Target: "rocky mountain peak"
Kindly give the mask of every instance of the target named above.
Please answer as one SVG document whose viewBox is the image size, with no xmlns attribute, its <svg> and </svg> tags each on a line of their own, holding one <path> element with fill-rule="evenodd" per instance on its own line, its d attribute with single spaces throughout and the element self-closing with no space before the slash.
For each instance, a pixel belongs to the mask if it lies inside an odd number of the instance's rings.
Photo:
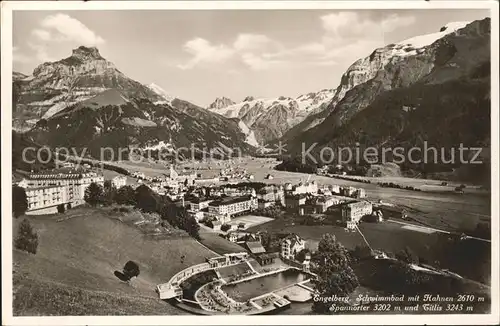
<svg viewBox="0 0 500 326">
<path fill-rule="evenodd" d="M 77 58 L 83 61 L 87 60 L 98 59 L 103 59 L 99 52 L 99 50 L 95 47 L 91 47 L 81 46 L 77 48 L 72 50 L 72 56 Z"/>
<path fill-rule="evenodd" d="M 232 100 L 226 97 L 217 97 L 214 102 L 209 105 L 207 109 L 211 110 L 213 109 L 217 110 L 218 109 L 222 109 L 235 104 Z"/>
<path fill-rule="evenodd" d="M 255 100 L 255 97 L 251 96 L 248 96 L 244 98 L 243 102 L 249 102 Z"/>
</svg>

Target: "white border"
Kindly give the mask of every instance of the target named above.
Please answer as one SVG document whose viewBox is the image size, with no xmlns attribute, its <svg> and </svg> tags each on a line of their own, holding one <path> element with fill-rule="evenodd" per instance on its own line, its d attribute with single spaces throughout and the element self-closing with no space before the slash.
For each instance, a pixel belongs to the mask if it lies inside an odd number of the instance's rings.
<svg viewBox="0 0 500 326">
<path fill-rule="evenodd" d="M 87 2 L 77 1 L 7 1 L 1 2 L 1 69 L 2 73 L 1 86 L 1 119 L 2 135 L 1 139 L 2 165 L 1 173 L 2 181 L 2 325 L 135 325 L 158 324 L 181 325 L 231 325 L 235 324 L 252 325 L 309 325 L 356 324 L 391 325 L 402 324 L 499 324 L 499 220 L 499 203 L 493 198 L 499 198 L 499 103 L 499 68 L 498 57 L 499 39 L 498 2 L 494 1 L 421 1 L 249 1 L 173 1 L 169 2 L 145 1 L 125 1 L 121 2 L 91 1 Z M 11 213 L 12 141 L 11 137 L 12 119 L 11 101 L 12 87 L 12 10 L 117 10 L 158 9 L 179 10 L 193 9 L 206 10 L 252 9 L 256 10 L 283 9 L 443 9 L 491 9 L 491 108 L 492 205 L 491 209 L 492 243 L 492 279 L 491 283 L 492 311 L 490 315 L 349 315 L 303 316 L 280 315 L 268 316 L 127 316 L 120 317 L 106 316 L 64 317 L 12 317 L 12 230 Z"/>
</svg>

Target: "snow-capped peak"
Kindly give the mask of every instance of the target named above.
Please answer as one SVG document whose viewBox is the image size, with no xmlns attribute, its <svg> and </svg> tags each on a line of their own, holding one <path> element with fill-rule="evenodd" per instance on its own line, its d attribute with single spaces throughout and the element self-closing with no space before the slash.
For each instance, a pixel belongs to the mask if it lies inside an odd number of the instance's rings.
<svg viewBox="0 0 500 326">
<path fill-rule="evenodd" d="M 209 110 L 216 110 L 223 109 L 227 107 L 236 104 L 232 100 L 226 97 L 217 97 L 214 102 L 210 104 L 207 108 Z"/>
<path fill-rule="evenodd" d="M 154 83 L 150 83 L 152 84 L 147 85 L 147 87 L 158 95 L 162 97 L 166 101 L 159 101 L 161 102 L 165 102 L 170 103 L 176 97 L 174 97 L 168 93 L 162 88 L 156 84 Z"/>
<path fill-rule="evenodd" d="M 411 46 L 415 48 L 421 48 L 429 45 L 448 34 L 452 33 L 459 29 L 463 28 L 471 22 L 451 22 L 442 27 L 439 32 L 417 36 L 409 39 L 404 40 L 398 43 L 399 44 L 407 45 Z"/>
</svg>

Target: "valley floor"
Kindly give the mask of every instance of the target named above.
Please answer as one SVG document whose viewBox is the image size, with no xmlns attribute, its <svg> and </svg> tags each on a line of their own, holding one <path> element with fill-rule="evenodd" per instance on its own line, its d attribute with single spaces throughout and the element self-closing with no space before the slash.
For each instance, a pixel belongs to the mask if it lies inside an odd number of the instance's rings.
<svg viewBox="0 0 500 326">
<path fill-rule="evenodd" d="M 221 170 L 230 167 L 240 170 L 245 170 L 254 176 L 253 182 L 260 182 L 272 184 L 298 183 L 308 181 L 315 181 L 321 185 L 334 185 L 360 187 L 366 190 L 367 198 L 374 201 L 381 200 L 386 203 L 392 203 L 405 208 L 421 223 L 434 227 L 447 230 L 460 232 L 473 230 L 479 222 L 489 222 L 491 218 L 491 193 L 481 190 L 477 186 L 467 185 L 464 194 L 455 193 L 454 190 L 458 183 L 449 182 L 445 187 L 441 185 L 442 181 L 438 180 L 421 179 L 398 177 L 360 177 L 360 179 L 368 180 L 372 183 L 366 183 L 310 174 L 273 170 L 277 162 L 273 159 L 268 159 L 248 157 L 230 162 L 224 161 L 202 162 L 187 162 L 176 167 L 176 169 L 187 168 L 195 171 L 205 177 L 211 177 L 218 176 Z M 143 162 L 139 163 L 127 162 L 115 163 L 132 171 L 140 171 L 152 176 L 166 173 L 167 168 L 164 164 Z M 377 185 L 378 182 L 392 182 L 405 186 L 412 186 L 420 189 L 423 191 L 416 191 L 394 188 L 387 188 Z M 268 175 L 272 175 L 273 179 L 266 179 Z M 231 180 L 235 182 L 244 182 L 244 180 Z"/>
</svg>

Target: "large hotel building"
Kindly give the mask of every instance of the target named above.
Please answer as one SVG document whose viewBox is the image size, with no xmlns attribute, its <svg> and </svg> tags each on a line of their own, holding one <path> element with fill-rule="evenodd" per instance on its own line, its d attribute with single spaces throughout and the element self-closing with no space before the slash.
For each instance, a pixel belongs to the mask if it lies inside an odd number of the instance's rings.
<svg viewBox="0 0 500 326">
<path fill-rule="evenodd" d="M 232 216 L 246 211 L 250 211 L 258 207 L 257 199 L 249 195 L 245 196 L 231 197 L 219 200 L 213 201 L 208 204 L 208 214 L 215 216 Z"/>
<path fill-rule="evenodd" d="M 94 172 L 80 172 L 73 171 L 69 172 L 52 172 L 32 173 L 18 185 L 25 188 L 28 202 L 28 210 L 26 214 L 34 215 L 56 213 L 58 206 L 63 205 L 66 209 L 80 205 L 84 203 L 84 199 L 85 189 L 93 182 L 103 185 L 104 181 L 104 177 Z"/>
</svg>

